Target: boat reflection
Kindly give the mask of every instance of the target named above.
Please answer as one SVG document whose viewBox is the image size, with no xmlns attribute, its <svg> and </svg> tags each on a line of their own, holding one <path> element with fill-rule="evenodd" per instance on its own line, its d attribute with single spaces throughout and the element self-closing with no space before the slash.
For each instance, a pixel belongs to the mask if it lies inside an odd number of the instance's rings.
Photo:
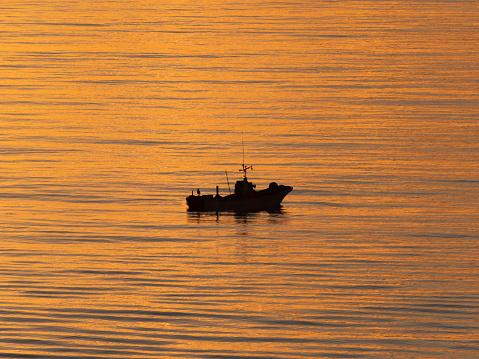
<svg viewBox="0 0 479 359">
<path fill-rule="evenodd" d="M 252 223 L 266 219 L 268 223 L 272 224 L 282 222 L 287 218 L 287 211 L 280 205 L 268 210 L 243 212 L 233 211 L 218 211 L 214 212 L 194 211 L 187 210 L 187 220 L 191 223 L 214 222 L 220 223 L 224 222 L 227 223 L 230 219 L 234 219 L 234 222 L 238 224 L 243 224 Z"/>
</svg>

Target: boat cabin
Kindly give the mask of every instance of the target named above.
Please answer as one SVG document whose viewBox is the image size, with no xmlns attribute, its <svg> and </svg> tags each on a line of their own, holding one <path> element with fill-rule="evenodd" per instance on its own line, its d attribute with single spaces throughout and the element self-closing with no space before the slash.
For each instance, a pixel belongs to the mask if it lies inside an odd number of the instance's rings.
<svg viewBox="0 0 479 359">
<path fill-rule="evenodd" d="M 247 170 L 251 169 L 252 171 L 253 167 L 251 166 L 246 166 L 243 162 L 241 171 L 239 172 L 243 172 L 243 180 L 236 181 L 235 186 L 235 195 L 240 196 L 245 196 L 252 195 L 257 192 L 253 189 L 257 186 L 247 180 L 247 175 L 246 177 Z"/>
<path fill-rule="evenodd" d="M 249 194 L 252 194 L 256 192 L 254 188 L 256 188 L 256 185 L 248 181 L 246 177 L 242 180 L 236 181 L 235 186 L 235 192 L 234 190 L 235 195 L 241 196 L 245 196 Z"/>
</svg>

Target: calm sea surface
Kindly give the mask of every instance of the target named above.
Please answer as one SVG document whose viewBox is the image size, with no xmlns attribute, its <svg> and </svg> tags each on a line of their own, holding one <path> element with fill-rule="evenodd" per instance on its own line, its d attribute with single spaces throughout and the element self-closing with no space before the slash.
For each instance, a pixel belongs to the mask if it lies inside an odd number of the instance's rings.
<svg viewBox="0 0 479 359">
<path fill-rule="evenodd" d="M 9 358 L 449 358 L 479 358 L 479 13 L 477 1 L 458 0 L 350 1 L 301 0 L 291 1 L 71 0 L 32 1 L 14 0 L 0 4 L 0 358 Z M 232 182 L 240 177 L 243 132 L 246 162 L 255 168 L 248 177 L 261 189 L 273 181 L 294 187 L 277 213 L 187 213 L 185 197 L 199 187 L 203 193 L 228 193 L 225 170 Z"/>
</svg>

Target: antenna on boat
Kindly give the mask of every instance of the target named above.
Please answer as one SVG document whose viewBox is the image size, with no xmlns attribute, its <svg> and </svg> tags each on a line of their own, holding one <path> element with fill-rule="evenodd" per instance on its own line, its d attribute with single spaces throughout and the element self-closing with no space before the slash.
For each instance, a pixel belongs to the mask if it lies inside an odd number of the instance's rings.
<svg viewBox="0 0 479 359">
<path fill-rule="evenodd" d="M 242 131 L 242 142 L 243 158 L 242 169 L 238 171 L 243 172 L 243 179 L 247 180 L 246 173 L 248 169 L 254 170 L 252 166 L 245 166 L 245 160 L 244 143 L 244 131 Z"/>
<path fill-rule="evenodd" d="M 245 158 L 244 143 L 244 131 L 242 131 L 242 145 L 243 161 L 243 167 L 244 169 Z"/>
</svg>

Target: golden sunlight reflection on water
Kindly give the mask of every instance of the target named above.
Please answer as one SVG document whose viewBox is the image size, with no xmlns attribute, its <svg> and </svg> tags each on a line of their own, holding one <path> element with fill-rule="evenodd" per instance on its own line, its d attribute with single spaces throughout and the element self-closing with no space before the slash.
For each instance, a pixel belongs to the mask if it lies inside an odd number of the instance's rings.
<svg viewBox="0 0 479 359">
<path fill-rule="evenodd" d="M 33 3 L 20 1 L 0 6 L 0 154 L 2 170 L 0 174 L 0 283 L 1 293 L 0 357 L 110 358 L 239 358 L 475 358 L 477 352 L 478 262 L 478 212 L 477 41 L 477 8 L 470 1 L 338 1 L 259 2 L 119 1 L 93 1 Z M 199 187 L 203 193 L 229 193 L 224 170 L 235 182 L 242 160 L 242 133 L 247 164 L 255 166 L 249 177 L 261 189 L 272 181 L 293 186 L 280 211 L 251 213 L 187 213 L 184 198 Z"/>
</svg>

